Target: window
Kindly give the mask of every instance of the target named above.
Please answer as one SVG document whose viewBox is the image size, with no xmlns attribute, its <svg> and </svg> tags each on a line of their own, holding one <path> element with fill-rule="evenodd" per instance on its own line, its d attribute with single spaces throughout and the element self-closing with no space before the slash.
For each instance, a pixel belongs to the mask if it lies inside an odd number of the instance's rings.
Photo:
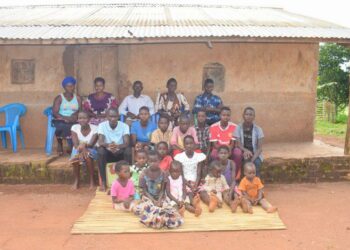
<svg viewBox="0 0 350 250">
<path fill-rule="evenodd" d="M 11 61 L 11 80 L 12 84 L 29 84 L 34 83 L 35 77 L 35 60 L 31 59 L 14 59 L 12 60 Z"/>
<path fill-rule="evenodd" d="M 214 90 L 217 92 L 223 92 L 225 89 L 225 69 L 223 65 L 219 63 L 209 63 L 205 65 L 203 69 L 203 73 L 202 86 L 203 86 L 205 80 L 208 78 L 212 79 L 214 82 Z"/>
</svg>

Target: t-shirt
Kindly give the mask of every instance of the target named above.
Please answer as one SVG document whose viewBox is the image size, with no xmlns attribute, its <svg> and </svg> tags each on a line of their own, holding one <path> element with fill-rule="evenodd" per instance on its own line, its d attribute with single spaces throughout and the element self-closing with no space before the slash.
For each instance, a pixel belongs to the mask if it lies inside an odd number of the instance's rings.
<svg viewBox="0 0 350 250">
<path fill-rule="evenodd" d="M 166 156 L 160 161 L 159 166 L 162 171 L 168 171 L 173 160 L 171 156 L 168 155 Z"/>
<path fill-rule="evenodd" d="M 91 140 L 93 136 L 93 135 L 97 134 L 97 126 L 90 124 L 89 123 L 90 129 L 90 133 L 88 135 L 84 136 L 81 132 L 81 126 L 80 124 L 76 124 L 71 127 L 71 131 L 75 132 L 76 133 L 78 137 L 79 143 L 89 143 Z"/>
<path fill-rule="evenodd" d="M 123 144 L 123 136 L 131 134 L 129 132 L 129 126 L 126 124 L 122 122 L 118 121 L 117 127 L 113 129 L 110 127 L 109 122 L 110 121 L 106 121 L 101 123 L 100 123 L 98 127 L 98 134 L 101 134 L 105 136 L 105 142 L 107 143 L 111 143 L 113 142 L 119 145 L 119 144 Z"/>
<path fill-rule="evenodd" d="M 129 179 L 125 187 L 122 186 L 118 180 L 115 180 L 112 185 L 111 190 L 111 195 L 112 197 L 116 197 L 119 200 L 127 200 L 129 197 L 134 195 L 135 193 L 134 185 L 132 181 Z"/>
<path fill-rule="evenodd" d="M 186 152 L 183 152 L 178 154 L 173 158 L 176 160 L 182 163 L 183 167 L 183 171 L 184 177 L 187 181 L 191 181 L 195 182 L 197 179 L 197 172 L 198 164 L 206 159 L 206 155 L 202 153 L 200 153 L 194 152 L 194 155 L 190 159 L 186 154 Z"/>
<path fill-rule="evenodd" d="M 148 122 L 146 127 L 142 127 L 141 124 L 141 122 L 139 120 L 132 122 L 130 134 L 132 134 L 136 135 L 136 138 L 137 142 L 150 142 L 151 135 L 153 131 L 157 129 L 157 125 L 150 120 Z"/>
<path fill-rule="evenodd" d="M 241 181 L 239 185 L 239 190 L 244 191 L 247 193 L 250 198 L 256 199 L 258 196 L 258 190 L 262 189 L 264 187 L 259 177 L 254 177 L 251 183 L 245 176 Z"/>
<path fill-rule="evenodd" d="M 158 144 L 158 143 L 163 141 L 169 144 L 170 146 L 170 142 L 172 135 L 172 131 L 168 130 L 164 133 L 158 128 L 159 129 L 154 130 L 151 135 L 151 143 Z"/>
<path fill-rule="evenodd" d="M 213 142 L 218 142 L 219 145 L 229 145 L 232 140 L 235 140 L 234 133 L 237 126 L 237 125 L 231 122 L 230 121 L 225 129 L 223 129 L 220 125 L 220 121 L 210 126 L 210 141 Z"/>
<path fill-rule="evenodd" d="M 171 145 L 176 145 L 182 149 L 184 150 L 184 144 L 183 140 L 185 136 L 190 135 L 194 138 L 194 140 L 195 144 L 199 144 L 197 135 L 196 130 L 194 127 L 189 127 L 189 129 L 185 132 L 187 133 L 182 133 L 179 126 L 178 126 L 173 129 L 173 133 L 170 141 Z"/>
<path fill-rule="evenodd" d="M 205 179 L 204 189 L 208 192 L 214 190 L 218 192 L 222 192 L 229 189 L 229 187 L 224 176 L 222 174 L 219 178 L 208 175 L 207 175 Z"/>
</svg>

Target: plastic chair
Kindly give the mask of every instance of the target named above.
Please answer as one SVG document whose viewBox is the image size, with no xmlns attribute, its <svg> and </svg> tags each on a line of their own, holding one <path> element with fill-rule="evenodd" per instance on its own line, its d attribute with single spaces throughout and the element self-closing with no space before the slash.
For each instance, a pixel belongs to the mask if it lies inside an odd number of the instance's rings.
<svg viewBox="0 0 350 250">
<path fill-rule="evenodd" d="M 20 126 L 20 117 L 24 115 L 26 113 L 27 109 L 25 105 L 20 103 L 11 103 L 0 108 L 0 112 L 4 112 L 5 114 L 5 126 L 0 126 L 1 137 L 3 148 L 7 148 L 6 132 L 8 132 L 10 135 L 12 147 L 13 152 L 17 152 L 17 131 L 19 134 L 22 148 L 24 149 L 25 148 L 23 131 L 22 130 Z"/>
<path fill-rule="evenodd" d="M 52 125 L 53 114 L 52 111 L 52 107 L 49 107 L 44 110 L 43 114 L 47 116 L 47 130 L 45 146 L 45 151 L 48 156 L 52 154 L 52 152 L 54 137 L 56 128 Z"/>
</svg>

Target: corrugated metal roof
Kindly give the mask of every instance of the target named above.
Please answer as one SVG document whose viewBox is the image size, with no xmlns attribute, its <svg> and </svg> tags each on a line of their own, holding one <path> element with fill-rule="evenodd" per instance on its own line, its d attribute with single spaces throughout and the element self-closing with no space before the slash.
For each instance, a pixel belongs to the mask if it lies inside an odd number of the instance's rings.
<svg viewBox="0 0 350 250">
<path fill-rule="evenodd" d="M 97 4 L 75 5 L 35 6 L 0 7 L 0 39 L 90 39 L 95 38 L 106 39 L 110 38 L 117 39 L 140 38 L 223 37 L 287 38 L 346 39 L 350 39 L 350 29 L 327 22 L 287 12 L 279 8 L 242 7 L 209 5 L 201 5 L 153 4 L 143 4 Z"/>
</svg>

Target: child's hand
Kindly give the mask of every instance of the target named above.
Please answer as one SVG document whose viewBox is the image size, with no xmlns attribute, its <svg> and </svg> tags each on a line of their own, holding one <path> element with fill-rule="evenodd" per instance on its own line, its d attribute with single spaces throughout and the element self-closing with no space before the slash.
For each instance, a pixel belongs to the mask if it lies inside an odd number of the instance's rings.
<svg viewBox="0 0 350 250">
<path fill-rule="evenodd" d="M 158 200 L 160 201 L 155 201 L 155 206 L 162 207 L 162 200 Z"/>
<path fill-rule="evenodd" d="M 124 207 L 127 209 L 129 209 L 130 205 L 130 201 L 124 201 Z"/>
<path fill-rule="evenodd" d="M 139 142 L 135 144 L 135 150 L 138 151 L 142 149 L 142 143 L 139 143 Z"/>
<path fill-rule="evenodd" d="M 217 191 L 215 190 L 211 190 L 211 193 L 217 194 Z"/>
<path fill-rule="evenodd" d="M 249 150 L 245 150 L 243 153 L 243 156 L 245 160 L 250 159 L 253 157 L 252 151 L 251 153 Z"/>
</svg>

